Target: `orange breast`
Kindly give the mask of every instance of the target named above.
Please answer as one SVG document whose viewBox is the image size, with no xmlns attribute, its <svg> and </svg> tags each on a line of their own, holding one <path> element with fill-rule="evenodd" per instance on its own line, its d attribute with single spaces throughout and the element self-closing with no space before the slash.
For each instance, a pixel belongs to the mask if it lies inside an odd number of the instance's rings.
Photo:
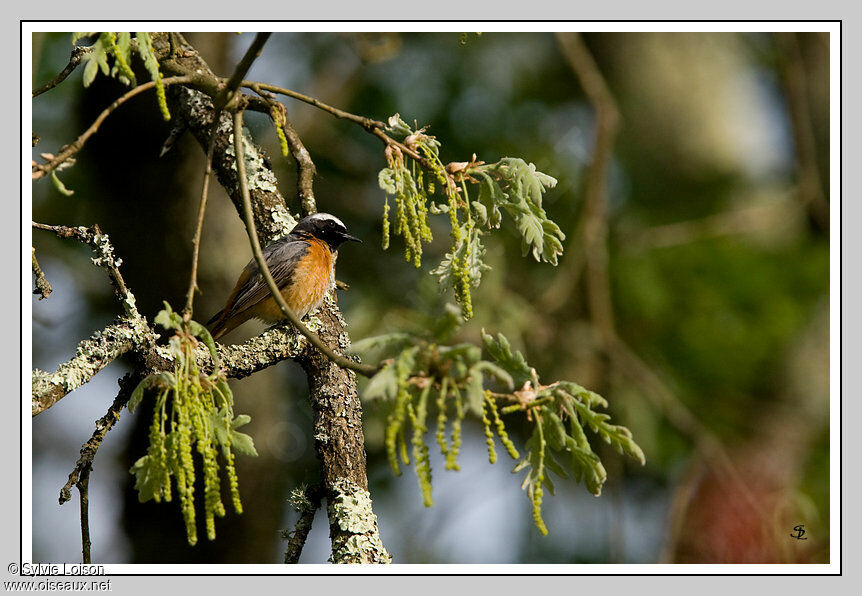
<svg viewBox="0 0 862 596">
<path fill-rule="evenodd" d="M 321 304 L 330 284 L 333 267 L 333 256 L 325 242 L 317 240 L 309 240 L 310 245 L 306 254 L 297 264 L 290 284 L 282 290 L 282 294 L 292 311 L 301 319 L 310 311 L 316 308 Z"/>
</svg>

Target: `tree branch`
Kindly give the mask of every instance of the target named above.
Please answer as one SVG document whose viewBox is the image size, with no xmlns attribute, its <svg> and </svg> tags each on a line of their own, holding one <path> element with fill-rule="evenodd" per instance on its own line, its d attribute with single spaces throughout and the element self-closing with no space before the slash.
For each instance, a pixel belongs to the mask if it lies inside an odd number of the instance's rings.
<svg viewBox="0 0 862 596">
<path fill-rule="evenodd" d="M 324 492 L 327 499 L 333 562 L 389 563 L 390 558 L 381 541 L 368 493 L 361 414 L 354 373 L 334 364 L 301 335 L 293 335 L 303 348 L 296 357 L 308 376 L 314 423 L 315 448 L 322 463 Z M 287 233 L 295 223 L 278 191 L 276 178 L 257 147 L 242 134 L 243 167 L 255 226 L 263 241 L 270 241 Z M 230 136 L 235 132 L 232 119 L 225 113 L 217 121 L 218 133 L 212 165 L 219 180 L 228 191 L 238 212 L 245 213 L 245 207 L 237 173 L 236 147 Z M 203 147 L 208 142 L 215 111 L 209 96 L 197 90 L 176 86 L 170 90 L 169 99 Z M 163 34 L 153 34 L 153 44 L 162 65 L 182 71 L 191 70 L 198 72 L 202 80 L 216 80 L 206 64 L 184 41 L 182 55 L 176 59 L 170 51 L 169 38 Z M 327 296 L 322 307 L 309 323 L 318 324 L 317 333 L 327 345 L 345 349 L 351 344 L 337 307 L 331 297 Z"/>
<path fill-rule="evenodd" d="M 35 368 L 32 372 L 32 416 L 36 416 L 52 406 L 68 394 L 91 380 L 96 374 L 118 357 L 148 342 L 152 333 L 145 320 L 141 318 L 137 319 L 121 318 L 118 322 L 94 333 L 91 337 L 79 343 L 74 357 L 61 365 L 53 373 L 45 372 Z"/>
<path fill-rule="evenodd" d="M 275 96 L 261 89 L 259 85 L 254 84 L 250 87 L 267 101 L 273 109 L 278 110 L 281 120 L 281 127 L 285 135 L 289 150 L 297 165 L 297 187 L 301 216 L 305 216 L 315 213 L 317 209 L 313 189 L 313 179 L 316 172 L 316 168 L 301 139 L 289 120 L 286 109 L 283 104 L 275 100 Z M 279 122 L 274 123 L 279 127 Z"/>
<path fill-rule="evenodd" d="M 35 278 L 35 282 L 36 288 L 33 293 L 36 294 L 40 294 L 39 300 L 47 299 L 53 291 L 50 284 L 46 278 L 37 260 L 35 253 L 35 248 L 31 246 L 32 250 L 32 267 Z"/>
<path fill-rule="evenodd" d="M 82 61 L 84 56 L 92 50 L 87 47 L 75 47 L 71 53 L 69 62 L 63 70 L 53 79 L 47 83 L 33 90 L 32 95 L 33 98 L 56 87 L 68 77 Z"/>
<path fill-rule="evenodd" d="M 564 55 L 596 112 L 596 136 L 591 160 L 587 170 L 585 185 L 583 235 L 588 305 L 591 317 L 601 340 L 607 345 L 615 336 L 608 271 L 607 236 L 607 180 L 613 149 L 614 140 L 619 123 L 619 113 L 614 100 L 593 58 L 580 35 L 576 33 L 558 33 L 557 38 L 563 50 Z"/>
<path fill-rule="evenodd" d="M 88 139 L 97 132 L 100 126 L 109 115 L 125 102 L 144 91 L 154 88 L 156 84 L 154 80 L 137 86 L 124 94 L 107 107 L 96 119 L 91 126 L 72 143 L 66 146 L 54 157 L 44 164 L 36 164 L 32 166 L 32 178 L 35 180 L 43 177 L 60 166 L 81 150 Z M 194 78 L 186 76 L 162 78 L 162 84 L 166 86 L 191 82 Z"/>
<path fill-rule="evenodd" d="M 88 475 L 97 452 L 105 436 L 113 427 L 120 417 L 121 412 L 130 398 L 133 391 L 138 384 L 146 375 L 140 372 L 126 374 L 119 382 L 120 390 L 106 414 L 96 422 L 96 427 L 91 437 L 81 448 L 79 458 L 65 485 L 60 490 L 59 504 L 62 505 L 71 499 L 71 488 L 79 484 L 83 475 Z"/>
<path fill-rule="evenodd" d="M 237 158 L 238 179 L 244 208 L 243 213 L 252 250 L 260 272 L 269 287 L 272 296 L 285 316 L 309 341 L 313 345 L 327 356 L 331 361 L 340 366 L 370 377 L 376 373 L 379 367 L 361 364 L 336 353 L 325 344 L 321 340 L 314 332 L 310 331 L 290 309 L 281 293 L 280 289 L 273 278 L 265 261 L 255 227 L 250 197 L 246 181 L 245 163 L 242 136 L 242 111 L 238 111 L 233 114 L 234 130 L 234 145 Z"/>
<path fill-rule="evenodd" d="M 212 172 L 212 162 L 216 136 L 216 127 L 214 126 L 211 133 L 207 150 L 205 170 L 202 189 L 195 235 L 193 241 L 192 270 L 191 268 L 189 287 L 187 294 L 186 305 L 184 311 L 184 318 L 187 322 L 191 317 L 193 311 L 194 293 L 198 289 L 197 282 L 197 274 L 201 236 L 208 195 L 209 183 Z M 216 121 L 220 112 L 216 111 Z"/>
<path fill-rule="evenodd" d="M 55 372 L 49 373 L 35 369 L 32 373 L 32 415 L 35 416 L 49 408 L 66 395 L 84 384 L 119 356 L 134 349 L 145 349 L 154 345 L 155 335 L 146 320 L 137 310 L 134 296 L 128 289 L 119 270 L 122 261 L 115 256 L 113 247 L 107 234 L 103 234 L 97 225 L 92 228 L 80 227 L 54 226 L 33 222 L 32 226 L 37 229 L 50 231 L 62 238 L 74 238 L 91 246 L 98 256 L 92 262 L 106 270 L 116 295 L 123 306 L 125 313 L 118 321 L 79 343 L 74 357 L 59 366 Z"/>
<path fill-rule="evenodd" d="M 257 33 L 255 38 L 241 60 L 237 65 L 232 75 L 221 92 L 214 99 L 214 104 L 217 110 L 227 107 L 233 100 L 236 92 L 240 87 L 244 77 L 248 72 L 255 59 L 260 56 L 263 47 L 272 33 L 267 32 L 265 33 Z M 231 109 L 235 108 L 235 105 L 230 105 Z"/>
<path fill-rule="evenodd" d="M 292 503 L 295 509 L 300 515 L 292 532 L 284 531 L 284 536 L 288 541 L 288 546 L 284 555 L 284 563 L 297 565 L 312 525 L 316 512 L 320 508 L 323 495 L 322 485 L 318 484 L 301 491 L 295 498 L 296 502 Z"/>
</svg>

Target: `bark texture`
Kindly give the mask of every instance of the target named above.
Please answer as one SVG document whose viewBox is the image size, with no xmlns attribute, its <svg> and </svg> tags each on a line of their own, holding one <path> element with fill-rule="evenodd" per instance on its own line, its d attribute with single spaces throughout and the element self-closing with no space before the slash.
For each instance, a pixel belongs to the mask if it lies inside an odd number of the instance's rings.
<svg viewBox="0 0 862 596">
<path fill-rule="evenodd" d="M 360 405 L 354 372 L 335 366 L 321 353 L 306 342 L 303 336 L 301 350 L 297 357 L 307 375 L 314 418 L 314 440 L 318 457 L 321 461 L 332 545 L 332 561 L 336 563 L 388 563 L 391 559 L 381 541 L 367 488 L 366 463 Z M 173 34 L 173 45 L 168 34 L 153 34 L 153 42 L 166 73 L 195 73 L 199 78 L 198 90 L 178 87 L 169 90 L 170 107 L 206 151 L 216 112 L 211 96 L 220 82 L 191 47 L 184 44 L 180 36 Z M 247 136 L 243 134 L 245 162 L 255 221 L 262 245 L 288 233 L 295 223 L 276 184 L 277 180 L 262 152 Z M 213 169 L 219 181 L 227 190 L 238 212 L 242 214 L 242 200 L 237 182 L 231 115 L 222 111 L 219 119 L 213 157 Z M 309 324 L 331 348 L 343 353 L 350 343 L 341 314 L 330 295 Z"/>
</svg>

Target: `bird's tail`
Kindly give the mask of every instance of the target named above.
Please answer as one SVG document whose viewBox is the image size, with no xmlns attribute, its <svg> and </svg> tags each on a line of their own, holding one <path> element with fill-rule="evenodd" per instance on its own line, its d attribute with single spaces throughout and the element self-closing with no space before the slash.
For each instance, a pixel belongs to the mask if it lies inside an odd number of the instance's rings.
<svg viewBox="0 0 862 596">
<path fill-rule="evenodd" d="M 207 322 L 206 326 L 215 341 L 238 326 L 246 320 L 240 316 L 228 316 L 232 313 L 227 309 L 222 309 Z"/>
</svg>

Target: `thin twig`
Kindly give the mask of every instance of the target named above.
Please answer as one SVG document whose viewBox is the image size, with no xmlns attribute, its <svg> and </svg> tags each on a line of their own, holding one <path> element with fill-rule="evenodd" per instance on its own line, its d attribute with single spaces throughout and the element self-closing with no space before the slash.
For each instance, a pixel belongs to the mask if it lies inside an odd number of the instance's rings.
<svg viewBox="0 0 862 596">
<path fill-rule="evenodd" d="M 346 119 L 361 126 L 370 133 L 379 138 L 384 144 L 397 147 L 403 153 L 410 157 L 429 171 L 438 171 L 438 166 L 411 148 L 389 136 L 385 131 L 387 126 L 384 122 L 353 114 L 326 104 L 314 98 L 292 90 L 264 83 L 252 81 L 243 81 L 242 86 L 258 91 L 262 90 L 284 95 L 307 103 L 331 114 L 340 119 Z"/>
<path fill-rule="evenodd" d="M 262 89 L 257 84 L 250 87 L 260 95 L 275 109 L 279 111 L 282 120 L 281 125 L 291 154 L 296 162 L 297 168 L 297 188 L 300 207 L 300 212 L 303 217 L 315 213 L 317 209 L 313 189 L 313 179 L 316 172 L 316 168 L 301 139 L 289 120 L 286 109 L 283 104 L 277 101 L 274 95 Z M 279 126 L 277 120 L 274 125 Z"/>
<path fill-rule="evenodd" d="M 265 83 L 243 80 L 242 86 L 256 91 L 260 89 L 287 96 L 298 100 L 316 107 L 331 114 L 340 119 L 346 119 L 354 122 L 369 130 L 376 128 L 382 130 L 386 128 L 386 124 L 382 122 L 353 114 L 326 104 L 317 99 L 292 90 Z"/>
<path fill-rule="evenodd" d="M 131 317 L 140 317 L 136 308 L 134 298 L 129 291 L 119 270 L 122 260 L 115 257 L 113 248 L 107 235 L 102 233 L 98 225 L 94 225 L 92 228 L 80 227 L 71 227 L 59 225 L 51 225 L 32 222 L 33 228 L 54 232 L 59 238 L 75 238 L 91 246 L 98 255 L 94 262 L 106 270 L 112 282 L 116 296 L 120 299 L 127 314 Z"/>
<path fill-rule="evenodd" d="M 35 248 L 31 246 L 32 250 L 32 267 L 35 278 L 35 282 L 36 288 L 33 293 L 36 294 L 40 294 L 39 300 L 48 298 L 52 292 L 52 288 L 45 276 L 37 260 L 35 253 Z"/>
<path fill-rule="evenodd" d="M 120 380 L 120 389 L 105 416 L 96 421 L 96 427 L 90 439 L 82 445 L 79 457 L 74 468 L 70 474 L 67 481 L 60 491 L 59 504 L 63 504 L 71 499 L 71 487 L 79 484 L 85 469 L 91 468 L 97 452 L 102 443 L 105 436 L 120 418 L 120 413 L 128 402 L 134 389 L 146 375 L 141 372 L 129 373 Z"/>
<path fill-rule="evenodd" d="M 66 146 L 54 157 L 45 163 L 33 165 L 32 170 L 32 179 L 39 179 L 56 169 L 79 151 L 90 137 L 97 132 L 103 121 L 120 106 L 135 96 L 156 86 L 155 80 L 142 84 L 132 89 L 117 99 L 104 110 L 100 114 L 89 128 L 72 143 Z M 182 84 L 192 82 L 192 77 L 188 76 L 167 77 L 161 80 L 163 85 Z"/>
<path fill-rule="evenodd" d="M 90 471 L 92 470 L 91 464 L 87 464 L 82 470 L 78 481 L 75 486 L 78 488 L 80 499 L 80 518 L 82 542 L 82 562 L 85 564 L 91 564 L 91 545 L 89 525 L 88 502 L 89 502 L 88 487 Z"/>
<path fill-rule="evenodd" d="M 75 69 L 81 62 L 86 54 L 90 53 L 91 49 L 88 47 L 76 47 L 72 50 L 69 62 L 63 70 L 53 79 L 47 83 L 37 88 L 32 91 L 32 97 L 34 98 L 39 95 L 52 89 L 64 81 Z"/>
<path fill-rule="evenodd" d="M 254 256 L 258 265 L 259 271 L 264 278 L 274 299 L 287 319 L 319 350 L 330 360 L 340 367 L 349 369 L 368 377 L 373 376 L 379 369 L 378 367 L 357 363 L 336 353 L 331 349 L 313 332 L 306 327 L 290 309 L 271 275 L 269 268 L 263 256 L 254 221 L 245 168 L 242 136 L 242 110 L 238 110 L 233 115 L 234 132 L 234 145 L 235 149 L 238 183 L 243 203 L 243 213 L 249 238 Z"/>
<path fill-rule="evenodd" d="M 304 492 L 305 502 L 297 505 L 296 509 L 300 514 L 293 531 L 289 533 L 285 530 L 286 536 L 288 539 L 288 545 L 284 555 L 284 564 L 298 564 L 303 549 L 312 525 L 316 512 L 320 507 L 323 494 L 323 489 L 322 484 L 318 484 L 308 488 Z"/>
<path fill-rule="evenodd" d="M 193 255 L 189 286 L 184 313 L 184 319 L 189 320 L 193 312 L 194 293 L 198 289 L 197 276 L 200 242 L 208 195 L 208 191 L 212 170 L 212 163 L 221 109 L 216 109 L 206 157 L 206 162 L 195 236 L 193 240 Z"/>
<path fill-rule="evenodd" d="M 254 61 L 260 54 L 264 45 L 270 36 L 270 32 L 258 33 L 252 43 L 235 69 L 232 75 L 225 85 L 224 89 L 214 98 L 214 103 L 216 110 L 226 106 L 233 100 L 236 92 L 240 87 L 244 77 L 248 72 Z"/>
</svg>

